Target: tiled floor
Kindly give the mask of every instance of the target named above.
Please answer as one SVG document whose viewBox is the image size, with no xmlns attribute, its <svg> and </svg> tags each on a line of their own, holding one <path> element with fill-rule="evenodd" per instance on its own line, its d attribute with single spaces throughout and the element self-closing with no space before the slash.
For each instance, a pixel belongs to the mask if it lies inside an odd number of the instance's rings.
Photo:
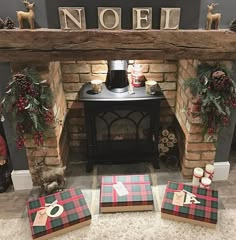
<svg viewBox="0 0 236 240">
<path fill-rule="evenodd" d="M 79 186 L 82 189 L 88 204 L 91 208 L 95 208 L 91 211 L 94 213 L 98 213 L 99 195 L 99 189 L 102 175 L 143 174 L 150 174 L 153 187 L 154 190 L 157 185 L 159 190 L 155 193 L 159 195 L 157 205 L 161 204 L 160 200 L 163 195 L 167 181 L 188 182 L 192 181 L 190 180 L 183 179 L 178 168 L 174 167 L 167 167 L 162 161 L 160 169 L 154 169 L 150 163 L 125 164 L 119 165 L 96 165 L 91 173 L 86 173 L 86 167 L 85 163 L 79 163 L 71 165 L 67 168 L 66 175 L 67 180 L 66 183 L 66 188 Z M 36 188 L 30 191 L 14 191 L 10 189 L 5 193 L 0 194 L 0 218 L 6 218 L 25 217 L 26 213 L 25 204 L 26 200 L 39 196 L 39 190 Z M 230 161 L 231 165 L 230 175 L 228 181 L 218 182 L 213 182 L 212 188 L 217 189 L 219 192 L 220 199 L 219 204 L 219 208 L 223 209 L 226 208 L 232 208 L 236 209 L 236 151 L 232 152 Z M 157 211 L 160 209 L 157 206 Z"/>
</svg>

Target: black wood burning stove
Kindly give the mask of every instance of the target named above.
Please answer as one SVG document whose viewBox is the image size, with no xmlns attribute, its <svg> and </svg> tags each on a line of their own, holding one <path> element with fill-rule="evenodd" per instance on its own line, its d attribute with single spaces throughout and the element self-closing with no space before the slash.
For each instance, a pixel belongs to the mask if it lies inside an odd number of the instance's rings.
<svg viewBox="0 0 236 240">
<path fill-rule="evenodd" d="M 136 88 L 134 90 L 135 94 L 130 95 L 128 92 L 124 92 L 118 93 L 108 90 L 105 84 L 103 84 L 102 91 L 101 93 L 95 94 L 91 91 L 91 84 L 86 82 L 81 89 L 79 99 L 80 101 L 84 102 L 85 117 L 86 121 L 87 141 L 87 171 L 91 171 L 94 164 L 105 163 L 113 164 L 122 163 L 128 163 L 142 161 L 152 161 L 154 167 L 159 169 L 158 150 L 158 133 L 159 123 L 160 101 L 165 98 L 159 88 L 155 95 L 147 95 L 144 87 Z"/>
</svg>

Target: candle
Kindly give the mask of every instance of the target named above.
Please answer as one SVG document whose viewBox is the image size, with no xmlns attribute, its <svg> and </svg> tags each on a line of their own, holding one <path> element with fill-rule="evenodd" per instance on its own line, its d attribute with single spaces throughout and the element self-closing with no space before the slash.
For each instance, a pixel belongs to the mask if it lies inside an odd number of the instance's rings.
<svg viewBox="0 0 236 240">
<path fill-rule="evenodd" d="M 193 186 L 199 186 L 201 177 L 203 176 L 204 172 L 202 168 L 194 168 L 192 183 Z"/>
<path fill-rule="evenodd" d="M 202 188 L 206 188 L 209 189 L 212 181 L 211 180 L 211 179 L 204 177 L 203 176 L 200 183 L 200 187 Z"/>
<path fill-rule="evenodd" d="M 97 94 L 101 92 L 102 90 L 102 82 L 103 84 L 102 80 L 93 80 L 91 81 L 92 91 Z"/>
<path fill-rule="evenodd" d="M 156 93 L 157 87 L 157 82 L 153 80 L 149 80 L 145 82 L 146 93 L 150 95 L 154 95 Z"/>
<path fill-rule="evenodd" d="M 213 179 L 214 169 L 214 165 L 211 164 L 207 164 L 205 168 L 204 178 L 205 177 L 206 177 L 212 180 Z"/>
</svg>

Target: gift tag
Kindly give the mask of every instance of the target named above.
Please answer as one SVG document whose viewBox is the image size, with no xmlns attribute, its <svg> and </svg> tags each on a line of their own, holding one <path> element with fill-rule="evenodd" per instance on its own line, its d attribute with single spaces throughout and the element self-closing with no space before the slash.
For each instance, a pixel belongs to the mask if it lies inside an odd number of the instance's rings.
<svg viewBox="0 0 236 240">
<path fill-rule="evenodd" d="M 123 196 L 128 195 L 128 191 L 127 190 L 123 184 L 122 182 L 117 182 L 117 184 L 113 184 L 113 188 L 114 187 L 116 191 L 119 196 Z"/>
<path fill-rule="evenodd" d="M 37 211 L 37 213 L 35 219 L 33 223 L 33 226 L 44 226 L 46 225 L 47 217 L 48 217 L 46 213 L 46 209 L 44 209 Z"/>
<path fill-rule="evenodd" d="M 173 205 L 182 206 L 183 206 L 185 197 L 185 193 L 182 191 L 176 191 L 178 192 L 174 192 L 174 195 L 172 203 Z"/>
</svg>

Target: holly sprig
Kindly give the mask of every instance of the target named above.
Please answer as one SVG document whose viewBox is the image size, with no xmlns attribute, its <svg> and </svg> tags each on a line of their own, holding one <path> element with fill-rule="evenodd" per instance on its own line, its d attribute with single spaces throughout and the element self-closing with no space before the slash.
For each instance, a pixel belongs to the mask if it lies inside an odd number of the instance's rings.
<svg viewBox="0 0 236 240">
<path fill-rule="evenodd" d="M 190 115 L 194 118 L 195 117 L 200 117 L 202 121 L 203 129 L 203 134 L 215 135 L 224 127 L 228 126 L 230 122 L 230 118 L 232 110 L 236 108 L 236 86 L 235 82 L 231 79 L 231 72 L 227 69 L 225 65 L 221 64 L 217 64 L 211 65 L 207 63 L 203 63 L 198 66 L 197 71 L 197 77 L 190 79 L 185 82 L 185 87 L 190 89 L 191 94 L 194 96 L 194 105 L 193 109 L 188 109 L 188 115 Z"/>
<path fill-rule="evenodd" d="M 1 108 L 3 112 L 11 113 L 13 117 L 16 130 L 16 144 L 19 149 L 25 146 L 25 134 L 30 135 L 34 140 L 35 144 L 39 146 L 43 144 L 46 133 L 52 124 L 54 120 L 54 115 L 52 109 L 52 93 L 49 84 L 46 80 L 42 80 L 39 73 L 34 69 L 30 69 L 26 68 L 21 72 L 14 74 L 5 91 L 4 97 L 1 103 Z"/>
</svg>

